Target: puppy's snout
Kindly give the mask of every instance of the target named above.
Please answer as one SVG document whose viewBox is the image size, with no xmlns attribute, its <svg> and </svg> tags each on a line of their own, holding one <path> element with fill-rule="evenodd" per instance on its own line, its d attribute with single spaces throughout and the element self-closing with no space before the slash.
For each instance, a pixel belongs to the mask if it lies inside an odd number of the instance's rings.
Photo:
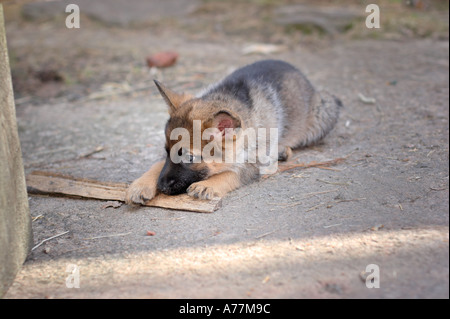
<svg viewBox="0 0 450 319">
<path fill-rule="evenodd" d="M 173 186 L 176 182 L 176 180 L 172 178 L 167 179 L 164 183 L 165 187 L 167 187 L 168 188 Z"/>
<path fill-rule="evenodd" d="M 176 181 L 175 179 L 169 179 L 167 182 L 167 186 L 169 186 L 169 187 L 174 185 Z"/>
<path fill-rule="evenodd" d="M 158 187 L 162 193 L 169 195 L 172 193 L 172 189 L 176 182 L 177 181 L 173 178 L 164 176 L 161 176 L 158 183 Z"/>
<path fill-rule="evenodd" d="M 207 174 L 207 170 L 193 170 L 186 166 L 182 164 L 175 164 L 171 162 L 170 158 L 167 158 L 166 162 L 162 170 L 158 180 L 157 187 L 159 191 L 167 195 L 175 195 L 185 193 L 188 187 L 193 183 L 204 179 Z"/>
</svg>

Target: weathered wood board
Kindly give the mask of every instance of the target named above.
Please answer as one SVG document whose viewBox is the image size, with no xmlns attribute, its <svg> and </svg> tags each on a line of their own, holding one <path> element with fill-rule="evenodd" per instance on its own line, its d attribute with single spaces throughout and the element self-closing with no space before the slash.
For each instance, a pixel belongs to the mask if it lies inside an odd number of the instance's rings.
<svg viewBox="0 0 450 319">
<path fill-rule="evenodd" d="M 125 201 L 125 193 L 128 185 L 124 183 L 105 182 L 101 182 L 93 180 L 83 179 L 73 177 L 49 172 L 36 171 L 26 176 L 27 189 L 30 194 L 42 194 L 66 196 L 76 196 L 86 198 L 121 201 Z M 193 198 L 185 194 L 174 196 L 169 196 L 160 194 L 144 205 L 148 206 L 204 213 L 211 213 L 221 207 L 221 198 L 215 198 L 211 200 L 202 200 Z"/>
</svg>

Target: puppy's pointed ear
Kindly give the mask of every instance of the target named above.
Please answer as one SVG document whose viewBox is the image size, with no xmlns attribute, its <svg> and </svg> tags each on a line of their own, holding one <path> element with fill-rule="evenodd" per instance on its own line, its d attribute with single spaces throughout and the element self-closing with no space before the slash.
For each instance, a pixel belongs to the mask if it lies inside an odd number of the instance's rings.
<svg viewBox="0 0 450 319">
<path fill-rule="evenodd" d="M 156 80 L 154 80 L 154 82 L 158 89 L 161 95 L 164 99 L 166 103 L 169 107 L 169 113 L 173 113 L 178 107 L 186 101 L 191 99 L 194 97 L 188 94 L 179 94 L 169 89 L 163 85 L 163 84 Z"/>
</svg>

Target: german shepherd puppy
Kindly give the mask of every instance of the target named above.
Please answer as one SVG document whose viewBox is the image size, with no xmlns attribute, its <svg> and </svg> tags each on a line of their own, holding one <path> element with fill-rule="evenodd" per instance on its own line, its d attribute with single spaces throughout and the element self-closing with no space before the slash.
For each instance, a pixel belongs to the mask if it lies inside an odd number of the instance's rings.
<svg viewBox="0 0 450 319">
<path fill-rule="evenodd" d="M 157 81 L 154 82 L 168 106 L 170 117 L 165 127 L 167 159 L 156 163 L 145 174 L 130 185 L 126 194 L 126 203 L 143 204 L 160 192 L 170 195 L 186 193 L 191 196 L 202 199 L 210 199 L 216 196 L 222 196 L 231 191 L 258 178 L 264 165 L 258 155 L 254 161 L 247 160 L 252 156 L 250 149 L 255 153 L 261 146 L 268 147 L 270 155 L 276 152 L 275 160 L 288 160 L 294 149 L 308 146 L 320 140 L 335 126 L 342 105 L 339 99 L 326 92 L 317 92 L 301 72 L 293 66 L 285 62 L 276 60 L 264 60 L 246 66 L 237 70 L 218 83 L 212 85 L 196 96 L 176 93 Z M 247 129 L 275 129 L 276 145 L 260 141 L 253 145 L 239 133 Z M 231 146 L 231 150 L 236 152 L 230 161 L 225 160 L 225 145 Z M 194 138 L 180 139 L 180 134 L 172 134 L 180 128 Z M 244 161 L 235 160 L 238 155 L 243 155 Z M 205 152 L 215 160 L 206 160 Z M 195 140 L 195 134 L 201 134 L 201 139 Z M 238 148 L 240 142 L 244 147 Z"/>
</svg>

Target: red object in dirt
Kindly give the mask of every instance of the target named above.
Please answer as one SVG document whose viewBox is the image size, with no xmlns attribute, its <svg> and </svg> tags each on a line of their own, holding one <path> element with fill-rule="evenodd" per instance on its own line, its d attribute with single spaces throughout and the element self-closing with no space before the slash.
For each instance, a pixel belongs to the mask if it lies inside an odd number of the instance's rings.
<svg viewBox="0 0 450 319">
<path fill-rule="evenodd" d="M 175 52 L 169 51 L 163 51 L 165 52 L 160 52 L 153 55 L 147 57 L 146 60 L 148 66 L 150 67 L 154 67 L 163 68 L 171 66 L 176 63 L 177 60 L 179 55 Z"/>
</svg>

